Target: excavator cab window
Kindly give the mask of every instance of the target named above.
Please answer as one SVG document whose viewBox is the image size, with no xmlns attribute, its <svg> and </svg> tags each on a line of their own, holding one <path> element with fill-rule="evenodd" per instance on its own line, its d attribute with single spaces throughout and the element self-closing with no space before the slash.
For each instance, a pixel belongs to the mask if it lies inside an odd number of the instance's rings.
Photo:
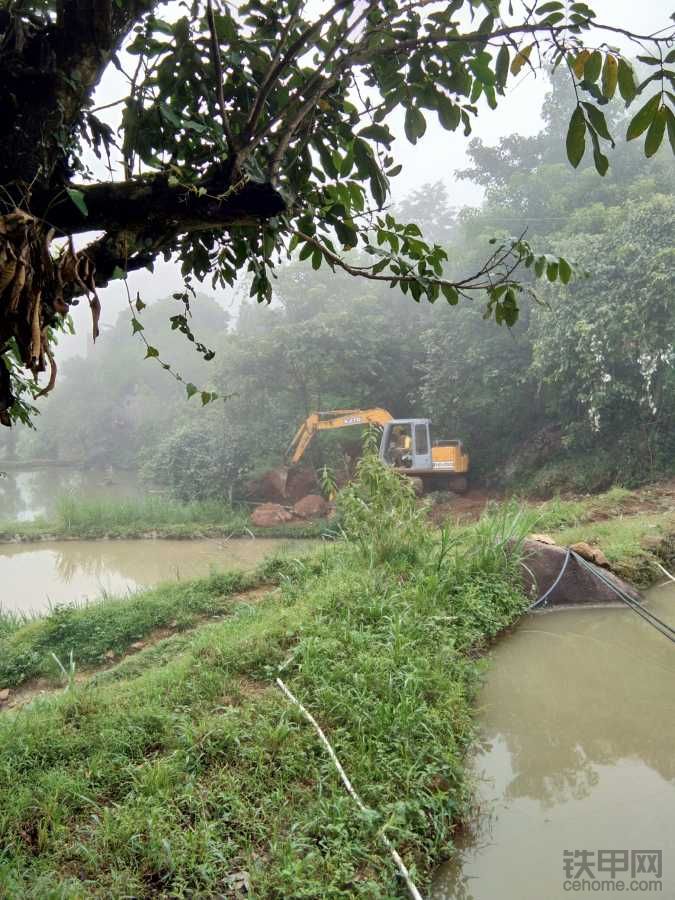
<svg viewBox="0 0 675 900">
<path fill-rule="evenodd" d="M 389 431 L 387 445 L 384 451 L 384 460 L 392 466 L 409 468 L 412 464 L 412 430 L 410 424 L 397 424 Z"/>
<path fill-rule="evenodd" d="M 428 426 L 425 424 L 415 425 L 415 453 L 418 454 L 425 455 L 429 453 Z"/>
</svg>

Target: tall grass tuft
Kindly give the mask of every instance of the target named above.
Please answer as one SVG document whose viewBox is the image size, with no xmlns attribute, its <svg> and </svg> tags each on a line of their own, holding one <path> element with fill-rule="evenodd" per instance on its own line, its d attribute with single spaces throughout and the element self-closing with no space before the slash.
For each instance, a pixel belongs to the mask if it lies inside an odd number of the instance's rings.
<svg viewBox="0 0 675 900">
<path fill-rule="evenodd" d="M 247 523 L 247 516 L 223 502 L 213 501 L 194 501 L 186 503 L 159 496 L 150 496 L 117 500 L 107 499 L 92 499 L 76 494 L 66 494 L 59 497 L 56 507 L 56 515 L 59 527 L 65 532 L 81 533 L 91 531 L 113 530 L 122 528 L 151 529 L 169 525 L 221 525 L 234 528 L 244 528 Z"/>
<path fill-rule="evenodd" d="M 5 636 L 9 635 L 15 632 L 29 621 L 29 617 L 24 614 L 0 608 L 0 640 Z"/>
<path fill-rule="evenodd" d="M 430 541 L 430 533 L 426 525 L 426 508 L 417 504 L 415 493 L 410 480 L 382 463 L 372 448 L 366 446 L 364 454 L 358 464 L 355 479 L 338 494 L 336 505 L 340 523 L 346 538 L 359 548 L 369 561 L 370 567 L 384 562 L 405 567 L 416 562 L 422 549 Z"/>
</svg>

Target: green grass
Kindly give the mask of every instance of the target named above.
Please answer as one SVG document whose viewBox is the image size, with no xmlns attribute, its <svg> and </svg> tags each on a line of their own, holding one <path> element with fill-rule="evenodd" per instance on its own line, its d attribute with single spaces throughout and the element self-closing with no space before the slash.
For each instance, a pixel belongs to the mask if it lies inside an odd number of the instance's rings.
<svg viewBox="0 0 675 900">
<path fill-rule="evenodd" d="M 119 499 L 93 499 L 77 494 L 65 494 L 58 499 L 54 519 L 31 522 L 10 522 L 0 524 L 0 539 L 12 539 L 37 540 L 45 537 L 88 538 L 131 538 L 154 532 L 159 537 L 171 538 L 254 534 L 270 537 L 311 538 L 320 536 L 330 530 L 325 522 L 299 522 L 267 528 L 251 527 L 248 511 L 215 501 L 182 502 L 159 496 Z"/>
<path fill-rule="evenodd" d="M 583 498 L 565 499 L 557 496 L 536 506 L 537 519 L 534 524 L 538 531 L 554 530 L 573 526 L 603 517 L 611 517 L 620 515 L 637 497 L 636 493 L 621 487 L 616 486 L 605 492 Z"/>
<path fill-rule="evenodd" d="M 672 514 L 660 514 L 656 513 L 613 518 L 603 521 L 591 522 L 562 530 L 556 534 L 556 540 L 564 545 L 585 541 L 600 547 L 607 557 L 613 569 L 626 580 L 640 587 L 646 587 L 663 576 L 656 563 L 671 564 L 672 545 L 675 532 L 675 519 Z"/>
<path fill-rule="evenodd" d="M 474 526 L 471 541 L 448 532 L 435 533 L 405 518 L 408 500 L 394 497 L 384 521 L 358 515 L 355 502 L 345 524 L 347 539 L 305 560 L 272 560 L 256 574 L 280 587 L 257 603 L 223 604 L 224 586 L 214 579 L 192 583 L 193 609 L 217 608 L 224 618 L 170 638 L 127 659 L 120 666 L 66 692 L 0 718 L 0 888 L 15 898 L 166 897 L 230 896 L 231 878 L 246 871 L 254 898 L 404 897 L 404 889 L 376 833 L 384 827 L 424 891 L 433 866 L 451 850 L 454 823 L 467 812 L 471 794 L 463 763 L 474 734 L 472 704 L 483 667 L 479 654 L 524 608 L 516 550 L 525 530 L 508 512 L 491 516 Z M 281 664 L 286 682 L 318 719 L 372 814 L 362 815 L 349 798 L 312 729 L 273 685 Z M 65 658 L 72 643 L 76 663 L 81 649 L 96 644 L 99 626 L 115 628 L 113 617 L 73 617 L 71 633 L 57 645 Z M 139 614 L 139 598 L 118 601 L 116 622 Z M 158 604 L 160 592 L 143 595 Z"/>
<path fill-rule="evenodd" d="M 667 502 L 663 504 L 661 511 L 638 512 L 643 497 L 640 493 L 616 486 L 604 493 L 578 499 L 563 499 L 556 497 L 533 508 L 532 531 L 549 533 L 559 545 L 567 545 L 583 541 L 599 547 L 606 555 L 613 569 L 625 579 L 639 587 L 647 587 L 663 576 L 656 563 L 671 565 L 675 554 L 673 547 L 675 531 L 675 517 Z M 653 508 L 659 501 L 658 490 L 645 495 Z"/>
<path fill-rule="evenodd" d="M 103 663 L 108 652 L 119 653 L 146 636 L 154 629 L 172 625 L 178 629 L 189 627 L 198 616 L 222 614 L 232 593 L 247 588 L 252 582 L 251 576 L 236 572 L 220 574 L 182 584 L 168 584 L 124 598 L 108 598 L 82 606 L 61 606 L 53 608 L 46 616 L 28 620 L 9 615 L 0 618 L 0 686 L 9 687 L 18 685 L 29 679 L 42 676 L 58 676 L 58 667 L 51 654 L 64 661 L 72 651 L 78 665 L 90 666 Z"/>
<path fill-rule="evenodd" d="M 384 828 L 425 893 L 433 867 L 452 851 L 454 825 L 468 814 L 472 792 L 464 761 L 474 738 L 473 702 L 484 667 L 483 652 L 525 609 L 518 562 L 521 543 L 540 513 L 511 504 L 493 508 L 476 524 L 431 531 L 407 486 L 366 459 L 356 484 L 341 492 L 340 511 L 345 540 L 300 559 L 278 558 L 267 561 L 252 576 L 220 576 L 170 586 L 25 623 L 10 621 L 0 642 L 6 677 L 25 678 L 27 672 L 57 674 L 52 652 L 68 667 L 72 649 L 75 668 L 96 662 L 108 648 L 120 651 L 151 629 L 179 619 L 183 629 L 81 683 L 0 718 L 0 895 L 15 898 L 183 898 L 233 895 L 232 881 L 245 872 L 254 898 L 396 898 L 406 893 L 377 835 Z M 629 560 L 647 532 L 667 532 L 662 519 L 638 516 L 611 522 L 588 522 L 559 533 L 560 540 L 595 537 Z M 319 721 L 371 813 L 362 815 L 351 801 L 311 727 L 274 686 L 278 672 Z M 278 588 L 255 603 L 233 597 L 243 586 L 265 582 Z M 549 525 L 587 512 L 549 506 Z"/>
<path fill-rule="evenodd" d="M 13 633 L 19 629 L 32 618 L 22 613 L 0 609 L 0 641 L 8 635 Z"/>
<path fill-rule="evenodd" d="M 62 531 L 80 533 L 91 530 L 113 530 L 127 528 L 150 529 L 167 525 L 220 525 L 234 529 L 246 527 L 249 518 L 242 512 L 234 509 L 227 504 L 214 501 L 204 501 L 182 502 L 159 496 L 147 496 L 139 498 L 127 498 L 120 500 L 86 498 L 82 495 L 61 495 L 56 503 L 56 522 Z"/>
</svg>

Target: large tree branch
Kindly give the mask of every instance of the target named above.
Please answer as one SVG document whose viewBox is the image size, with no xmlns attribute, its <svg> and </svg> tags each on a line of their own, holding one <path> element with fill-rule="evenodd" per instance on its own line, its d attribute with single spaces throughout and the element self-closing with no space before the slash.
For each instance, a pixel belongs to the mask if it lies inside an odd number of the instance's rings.
<svg viewBox="0 0 675 900">
<path fill-rule="evenodd" d="M 70 234 L 103 229 L 106 233 L 83 250 L 93 265 L 95 285 L 104 287 L 120 271 L 129 272 L 148 266 L 160 253 L 174 251 L 181 235 L 200 230 L 214 230 L 237 226 L 254 225 L 284 211 L 286 207 L 283 198 L 271 185 L 243 180 L 222 194 L 205 193 L 179 185 L 170 185 L 165 175 L 118 184 L 99 184 L 80 188 L 91 213 L 85 218 L 69 197 L 56 203 L 47 221 L 56 228 L 55 213 L 59 231 Z M 85 292 L 84 285 L 73 282 L 66 288 L 66 300 Z"/>
<path fill-rule="evenodd" d="M 133 231 L 143 236 L 170 231 L 176 234 L 237 224 L 250 224 L 265 220 L 284 211 L 286 202 L 271 184 L 254 182 L 244 177 L 234 184 L 229 184 L 222 167 L 217 167 L 196 185 L 182 185 L 164 173 L 125 181 L 71 186 L 71 190 L 87 210 L 86 215 L 65 190 L 53 197 L 36 195 L 32 210 L 63 235 L 103 230 L 107 232 Z"/>
</svg>

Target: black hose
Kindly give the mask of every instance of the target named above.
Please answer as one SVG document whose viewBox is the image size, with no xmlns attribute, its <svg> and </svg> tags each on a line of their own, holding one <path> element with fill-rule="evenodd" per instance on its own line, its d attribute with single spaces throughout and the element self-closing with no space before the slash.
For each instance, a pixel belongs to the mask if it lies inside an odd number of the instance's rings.
<svg viewBox="0 0 675 900">
<path fill-rule="evenodd" d="M 544 603 L 559 583 L 567 567 L 572 551 L 568 548 L 566 552 L 566 555 L 559 573 L 552 585 L 533 603 L 529 606 L 527 612 L 531 611 Z"/>
<path fill-rule="evenodd" d="M 550 587 L 533 603 L 528 608 L 528 613 L 545 603 L 562 578 L 571 557 L 572 557 L 588 571 L 611 589 L 622 602 L 639 615 L 649 624 L 671 641 L 675 643 L 675 629 L 659 618 L 651 611 L 646 609 L 611 581 L 596 568 L 590 565 L 585 559 L 575 552 L 567 548 L 565 558 L 557 577 Z"/>
<path fill-rule="evenodd" d="M 595 568 L 591 567 L 587 561 L 572 551 L 572 554 L 578 562 L 613 591 L 621 601 L 635 612 L 662 634 L 670 640 L 675 643 L 675 629 L 669 625 L 649 610 L 646 609 L 613 583 Z"/>
</svg>

